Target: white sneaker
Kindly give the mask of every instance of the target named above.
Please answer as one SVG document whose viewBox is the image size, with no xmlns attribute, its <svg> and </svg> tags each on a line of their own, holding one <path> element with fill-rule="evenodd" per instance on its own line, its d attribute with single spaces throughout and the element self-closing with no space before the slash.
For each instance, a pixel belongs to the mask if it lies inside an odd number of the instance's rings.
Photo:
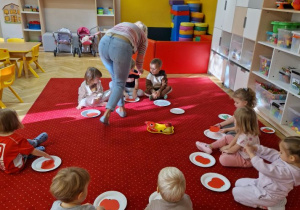
<svg viewBox="0 0 300 210">
<path fill-rule="evenodd" d="M 285 210 L 285 206 L 287 202 L 287 200 L 285 197 L 283 200 L 279 201 L 276 205 L 272 207 L 268 207 L 268 210 Z"/>
</svg>

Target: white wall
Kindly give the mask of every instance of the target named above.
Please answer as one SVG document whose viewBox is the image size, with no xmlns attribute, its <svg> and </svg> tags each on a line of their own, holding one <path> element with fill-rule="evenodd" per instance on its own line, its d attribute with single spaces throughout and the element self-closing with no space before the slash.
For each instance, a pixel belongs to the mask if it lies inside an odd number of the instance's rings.
<svg viewBox="0 0 300 210">
<path fill-rule="evenodd" d="M 5 38 L 5 39 L 14 37 L 15 38 L 23 38 L 22 28 L 21 24 L 8 24 L 4 22 L 4 17 L 2 9 L 5 5 L 12 3 L 19 5 L 19 4 L 18 0 L 0 0 L 0 10 L 1 8 L 0 21 L 1 28 L 0 33 L 2 30 L 2 35 L 1 37 Z M 1 36 L 1 32 L 0 34 Z"/>
<path fill-rule="evenodd" d="M 57 30 L 63 27 L 69 28 L 72 32 L 76 32 L 78 28 L 83 26 L 89 28 L 89 29 L 93 27 L 97 26 L 97 21 L 95 7 L 95 0 L 74 0 L 70 1 L 54 0 L 44 0 L 44 16 L 45 22 L 46 32 L 52 32 Z"/>
</svg>

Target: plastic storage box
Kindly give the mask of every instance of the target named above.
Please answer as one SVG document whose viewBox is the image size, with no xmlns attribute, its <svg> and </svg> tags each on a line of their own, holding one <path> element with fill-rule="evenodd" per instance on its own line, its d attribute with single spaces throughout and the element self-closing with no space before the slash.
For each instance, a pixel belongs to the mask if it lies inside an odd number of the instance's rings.
<svg viewBox="0 0 300 210">
<path fill-rule="evenodd" d="M 285 102 L 285 100 L 271 100 L 270 105 L 270 111 L 271 115 L 272 115 L 280 121 L 282 117 L 283 110 Z"/>
<path fill-rule="evenodd" d="M 260 71 L 263 75 L 268 76 L 270 66 L 271 60 L 271 59 L 266 57 L 262 55 L 258 56 L 260 57 L 260 66 L 259 73 Z"/>
<path fill-rule="evenodd" d="M 294 52 L 299 53 L 300 41 L 300 31 L 294 31 L 292 32 L 293 36 L 292 34 L 292 39 L 291 50 Z"/>
<path fill-rule="evenodd" d="M 280 29 L 279 27 L 278 32 L 278 37 L 277 46 L 285 48 L 291 48 L 292 38 L 292 30 L 286 29 Z"/>
<path fill-rule="evenodd" d="M 264 84 L 262 85 L 268 89 L 263 88 L 260 83 L 256 83 L 256 94 L 258 101 L 258 107 L 263 107 L 269 110 L 270 110 L 270 105 L 272 100 L 285 100 L 287 96 L 286 92 L 285 91 L 281 91 L 279 92 L 284 92 L 286 93 L 275 94 L 268 90 L 275 89 L 276 89 L 275 87 L 271 86 L 269 86 Z"/>
<path fill-rule="evenodd" d="M 288 124 L 296 133 L 300 134 L 300 107 L 289 107 L 288 116 Z"/>
<path fill-rule="evenodd" d="M 291 84 L 292 88 L 300 92 L 300 89 L 296 86 L 295 82 L 296 83 L 299 85 L 300 85 L 300 70 L 292 70 L 291 73 Z"/>
<path fill-rule="evenodd" d="M 285 72 L 282 70 L 280 70 L 279 73 L 279 80 L 284 82 L 288 84 L 290 84 L 290 82 L 291 74 L 289 74 Z"/>
<path fill-rule="evenodd" d="M 278 37 L 278 33 L 275 33 L 271 31 L 268 31 L 266 32 L 267 36 L 267 41 L 272 44 L 277 44 Z"/>
</svg>

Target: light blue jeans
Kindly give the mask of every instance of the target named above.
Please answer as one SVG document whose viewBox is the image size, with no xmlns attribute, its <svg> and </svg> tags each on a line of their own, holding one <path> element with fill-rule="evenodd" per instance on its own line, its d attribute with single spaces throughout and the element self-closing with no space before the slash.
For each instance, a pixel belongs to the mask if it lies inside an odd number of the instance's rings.
<svg viewBox="0 0 300 210">
<path fill-rule="evenodd" d="M 131 60 L 133 50 L 131 44 L 123 40 L 113 36 L 109 36 L 105 35 L 100 41 L 99 46 L 99 51 L 100 57 L 104 65 L 109 72 L 111 76 L 113 85 L 111 90 L 112 90 L 110 97 L 106 106 L 106 109 L 115 110 L 116 105 L 120 106 L 124 106 L 123 92 L 125 87 L 126 81 L 130 72 Z"/>
</svg>

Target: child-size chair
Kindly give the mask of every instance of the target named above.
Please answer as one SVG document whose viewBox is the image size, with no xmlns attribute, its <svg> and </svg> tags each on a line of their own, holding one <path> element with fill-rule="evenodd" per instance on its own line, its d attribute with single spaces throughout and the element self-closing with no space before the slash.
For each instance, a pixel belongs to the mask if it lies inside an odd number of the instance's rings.
<svg viewBox="0 0 300 210">
<path fill-rule="evenodd" d="M 10 55 L 8 50 L 6 49 L 0 49 L 0 62 L 2 62 L 6 67 L 6 65 L 10 65 L 12 64 L 16 65 L 16 69 L 18 69 L 17 65 L 16 60 L 10 60 Z"/>
<path fill-rule="evenodd" d="M 9 38 L 8 37 L 7 42 L 12 42 L 21 43 L 25 42 L 24 39 L 20 38 Z"/>
<path fill-rule="evenodd" d="M 3 104 L 2 99 L 3 89 L 7 87 L 11 90 L 13 94 L 17 97 L 20 102 L 23 103 L 23 101 L 20 97 L 13 89 L 11 86 L 13 83 L 15 79 L 15 65 L 10 65 L 1 69 L 0 70 L 0 105 L 2 108 L 6 108 L 7 107 Z"/>
<path fill-rule="evenodd" d="M 39 45 L 37 45 L 32 48 L 32 57 L 26 57 L 27 63 L 26 61 L 28 69 L 30 70 L 35 77 L 39 78 L 38 74 L 35 71 L 30 65 L 30 64 L 34 62 L 39 69 L 43 72 L 45 72 L 43 68 L 39 65 L 38 61 L 39 51 Z M 23 60 L 21 59 L 17 61 L 20 63 L 19 73 L 18 71 L 18 77 L 21 77 L 22 72 L 23 68 Z"/>
<path fill-rule="evenodd" d="M 0 43 L 4 43 L 5 42 L 4 38 L 0 38 Z"/>
</svg>

